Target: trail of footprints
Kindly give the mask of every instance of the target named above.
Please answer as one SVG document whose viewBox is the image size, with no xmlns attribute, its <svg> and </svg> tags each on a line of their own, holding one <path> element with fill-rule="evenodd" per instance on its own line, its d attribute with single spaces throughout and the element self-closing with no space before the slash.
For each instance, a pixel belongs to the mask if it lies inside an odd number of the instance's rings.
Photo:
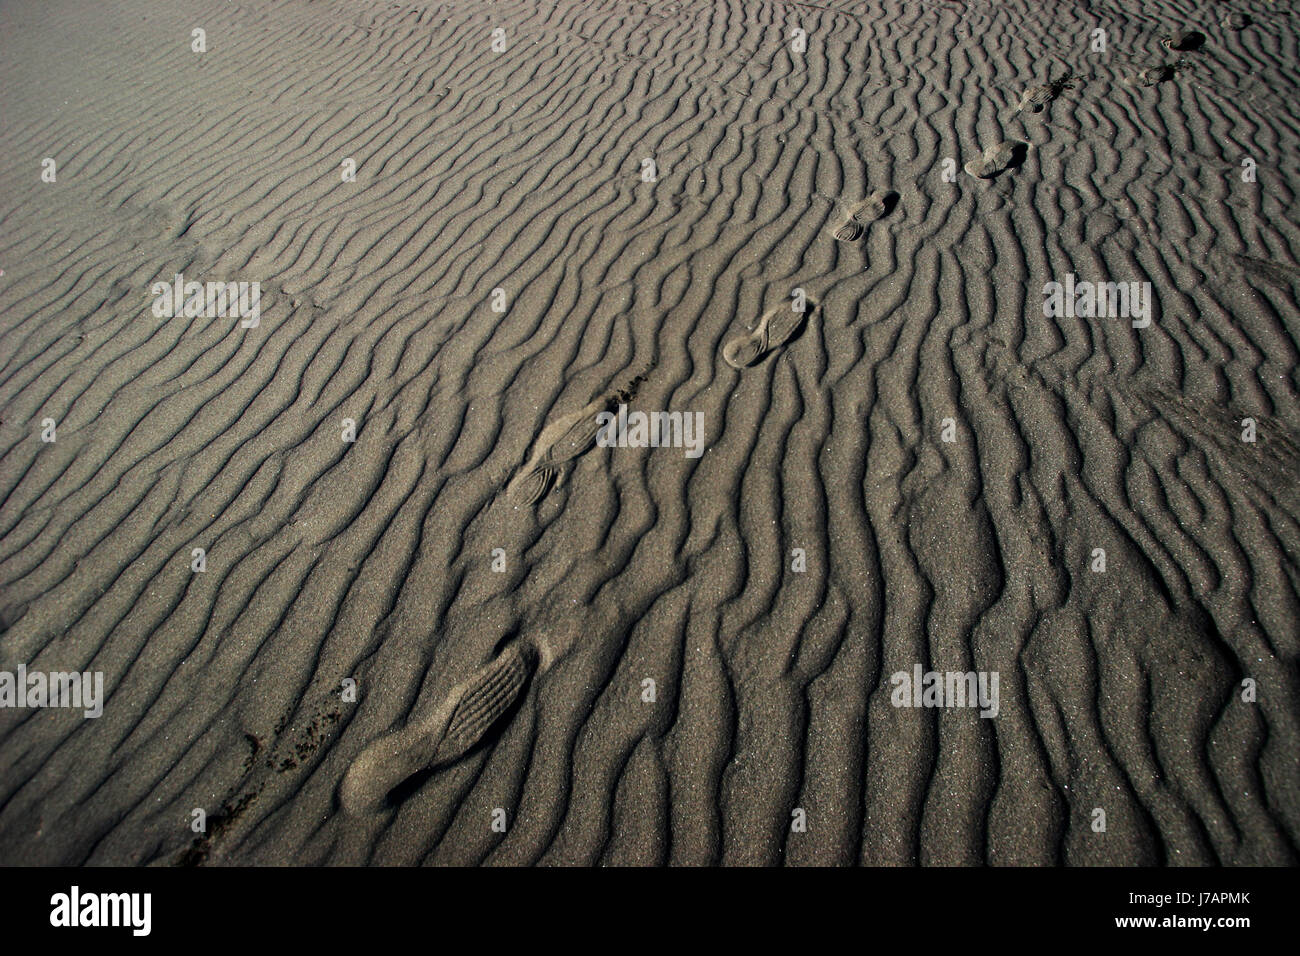
<svg viewBox="0 0 1300 956">
<path fill-rule="evenodd" d="M 487 663 L 457 685 L 432 713 L 370 743 L 352 762 L 340 787 L 340 803 L 352 814 L 373 814 L 386 808 L 390 793 L 414 776 L 453 764 L 469 753 L 514 706 L 524 692 L 537 668 L 539 652 L 532 640 L 515 637 Z M 574 462 L 597 444 L 598 415 L 631 401 L 645 376 L 640 374 L 623 387 L 610 390 L 577 411 L 565 414 L 545 426 L 534 443 L 531 456 L 506 485 L 506 497 L 517 506 L 531 508 L 565 480 Z M 805 297 L 770 308 L 743 332 L 728 339 L 721 348 L 722 359 L 738 371 L 754 366 L 795 339 L 818 309 L 817 299 Z M 854 243 L 864 238 L 872 224 L 888 216 L 898 204 L 899 193 L 880 187 L 858 202 L 844 205 L 826 230 L 837 243 Z M 989 180 L 1023 163 L 1029 144 L 1005 139 L 986 148 L 978 158 L 963 165 L 969 176 Z M 1041 113 L 1067 89 L 1076 89 L 1080 77 L 1070 74 L 1023 91 L 1012 116 Z M 1123 82 L 1151 86 L 1169 79 L 1189 67 L 1187 59 L 1145 68 Z M 1206 37 L 1197 31 L 1180 29 L 1162 39 L 1162 45 L 1172 51 L 1184 52 L 1202 49 Z M 1222 25 L 1239 30 L 1251 22 L 1244 14 L 1227 14 Z"/>
<path fill-rule="evenodd" d="M 1021 163 L 1029 145 L 1015 140 L 1005 140 L 986 148 L 980 157 L 964 164 L 965 171 L 976 178 L 991 179 Z M 1060 97 L 1065 90 L 1076 89 L 1082 78 L 1074 74 L 1067 75 L 1024 90 L 1012 114 L 1013 119 L 1025 113 L 1037 114 L 1045 112 L 1050 103 Z M 1142 68 L 1136 73 L 1123 78 L 1123 84 L 1151 87 L 1171 80 L 1191 68 L 1192 62 L 1184 56 L 1176 60 Z M 1161 38 L 1161 46 L 1173 52 L 1185 53 L 1201 50 L 1206 42 L 1206 36 L 1197 30 L 1180 28 Z M 1234 11 L 1224 16 L 1220 24 L 1227 29 L 1241 30 L 1250 25 L 1250 17 Z"/>
<path fill-rule="evenodd" d="M 526 638 L 514 639 L 490 661 L 453 688 L 441 705 L 427 716 L 370 743 L 352 762 L 339 789 L 342 808 L 357 815 L 378 813 L 387 807 L 389 794 L 416 775 L 454 763 L 471 751 L 514 706 L 528 685 L 539 658 L 536 646 Z M 645 376 L 640 374 L 623 387 L 610 390 L 577 411 L 560 416 L 542 429 L 526 462 L 505 487 L 507 499 L 519 507 L 532 507 L 565 478 L 572 463 L 595 445 L 600 427 L 597 416 L 632 400 Z M 817 308 L 817 301 L 809 296 L 767 310 L 749 330 L 728 340 L 721 349 L 724 360 L 736 369 L 749 368 L 793 340 Z M 898 193 L 879 188 L 860 202 L 848 206 L 828 230 L 837 242 L 855 242 L 863 237 L 871 223 L 886 216 L 898 204 Z"/>
</svg>

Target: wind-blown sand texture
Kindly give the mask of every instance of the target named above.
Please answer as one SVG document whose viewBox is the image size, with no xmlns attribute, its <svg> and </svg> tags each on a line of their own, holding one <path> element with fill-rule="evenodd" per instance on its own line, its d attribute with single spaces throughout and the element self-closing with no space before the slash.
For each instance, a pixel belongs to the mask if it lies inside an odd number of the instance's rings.
<svg viewBox="0 0 1300 956">
<path fill-rule="evenodd" d="M 582 0 L 507 2 L 5 0 L 0 23 L 0 669 L 103 671 L 107 698 L 97 720 L 69 710 L 0 709 L 0 863 L 1295 864 L 1299 840 L 1300 322 L 1299 15 L 1291 2 Z M 584 415 L 618 407 L 703 413 L 708 451 L 600 447 Z M 1119 318 L 1044 318 L 1043 285 L 1066 277 L 1153 284 L 1150 327 Z M 924 669 L 1000 673 L 1000 712 L 892 707 L 890 675 Z M 261 282 L 260 320 L 153 315 L 152 283 L 186 279 Z M 816 306 L 786 342 L 738 369 L 721 352 L 800 288 Z M 898 204 L 849 243 L 831 235 L 847 210 L 882 189 Z M 1023 161 L 986 180 L 961 171 L 999 141 L 1025 143 Z M 1024 92 L 1066 76 L 1073 85 L 1022 110 Z M 1194 28 L 1206 42 L 1178 51 L 1160 41 Z"/>
</svg>

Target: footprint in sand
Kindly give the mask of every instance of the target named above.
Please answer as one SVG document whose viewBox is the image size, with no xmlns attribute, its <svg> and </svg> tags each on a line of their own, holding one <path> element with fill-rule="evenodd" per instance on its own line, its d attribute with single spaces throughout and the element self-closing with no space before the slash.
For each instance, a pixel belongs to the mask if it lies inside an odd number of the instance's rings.
<svg viewBox="0 0 1300 956">
<path fill-rule="evenodd" d="M 368 814 L 382 809 L 390 792 L 417 773 L 453 763 L 468 753 L 515 704 L 531 678 L 538 656 L 531 642 L 515 641 L 465 681 L 456 685 L 441 705 L 427 717 L 370 743 L 352 762 L 339 788 L 340 804 L 351 814 Z"/>
<path fill-rule="evenodd" d="M 968 162 L 963 166 L 967 173 L 978 178 L 991 179 L 1007 169 L 1020 164 L 1027 146 L 1025 143 L 1007 140 L 985 149 L 980 159 Z"/>
<path fill-rule="evenodd" d="M 836 223 L 832 229 L 832 235 L 837 241 L 852 242 L 864 235 L 868 226 L 892 211 L 898 200 L 898 193 L 885 189 L 877 189 L 861 202 L 849 208 L 842 219 Z"/>
<path fill-rule="evenodd" d="M 1196 30 L 1186 29 L 1179 29 L 1161 40 L 1162 45 L 1171 50 L 1182 52 L 1200 49 L 1206 41 L 1205 35 Z"/>
<path fill-rule="evenodd" d="M 754 365 L 770 352 L 781 347 L 791 340 L 802 327 L 809 314 L 816 310 L 816 302 L 809 297 L 803 311 L 797 311 L 795 301 L 788 307 L 784 304 L 771 309 L 762 315 L 752 331 L 736 336 L 724 344 L 722 352 L 724 360 L 734 368 L 741 369 Z"/>
<path fill-rule="evenodd" d="M 1176 63 L 1161 64 L 1141 70 L 1136 76 L 1125 78 L 1124 82 L 1130 85 L 1138 85 L 1146 87 L 1151 87 L 1174 79 L 1176 75 L 1186 67 L 1182 60 Z"/>
<path fill-rule="evenodd" d="M 632 400 L 645 375 L 638 375 L 625 386 L 608 392 L 578 411 L 561 417 L 544 427 L 535 443 L 533 455 L 517 473 L 507 486 L 507 496 L 523 506 L 530 506 L 543 498 L 564 472 L 564 466 L 592 448 L 600 430 L 599 413 Z"/>
<path fill-rule="evenodd" d="M 1042 85 L 1029 88 L 1022 94 L 1014 112 L 1018 114 L 1027 111 L 1034 113 L 1039 113 L 1052 101 L 1061 95 L 1064 90 L 1076 88 L 1078 78 L 1072 75 L 1067 75 L 1059 79 Z"/>
<path fill-rule="evenodd" d="M 541 500 L 555 483 L 560 471 L 559 466 L 544 462 L 521 473 L 511 485 L 509 493 L 523 505 L 529 506 Z"/>
<path fill-rule="evenodd" d="M 533 457 L 516 475 L 507 488 L 507 493 L 511 498 L 526 506 L 534 504 L 546 495 L 559 478 L 565 464 L 575 459 L 594 446 L 599 429 L 597 415 L 607 407 L 604 397 L 575 413 L 562 417 L 545 428 L 538 440 Z"/>
</svg>

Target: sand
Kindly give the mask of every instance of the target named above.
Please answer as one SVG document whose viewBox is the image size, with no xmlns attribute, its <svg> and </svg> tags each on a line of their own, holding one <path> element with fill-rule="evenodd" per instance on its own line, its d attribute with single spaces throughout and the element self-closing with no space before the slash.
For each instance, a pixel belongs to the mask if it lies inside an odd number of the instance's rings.
<svg viewBox="0 0 1300 956">
<path fill-rule="evenodd" d="M 1297 8 L 1283 0 L 746 2 L 731 0 L 501 2 L 5 0 L 0 23 L 0 671 L 102 672 L 103 716 L 68 708 L 0 707 L 0 864 L 1295 864 L 1300 837 L 1300 573 L 1300 202 Z M 1044 313 L 1047 283 L 1151 283 L 1147 317 Z M 899 681 L 929 672 L 998 675 L 997 716 L 967 706 L 898 706 Z M 604 443 L 594 416 L 700 415 L 705 450 Z M 167 314 L 175 275 L 187 282 L 258 282 L 257 314 Z"/>
</svg>

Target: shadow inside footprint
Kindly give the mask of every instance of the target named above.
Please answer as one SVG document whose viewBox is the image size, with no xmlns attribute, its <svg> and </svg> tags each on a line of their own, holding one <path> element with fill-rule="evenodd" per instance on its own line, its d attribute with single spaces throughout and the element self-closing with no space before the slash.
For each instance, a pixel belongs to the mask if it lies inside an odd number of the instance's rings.
<svg viewBox="0 0 1300 956">
<path fill-rule="evenodd" d="M 426 767 L 399 783 L 388 792 L 375 812 L 384 812 L 396 809 L 417 793 L 441 768 L 437 767 Z"/>
<path fill-rule="evenodd" d="M 1205 35 L 1195 30 L 1183 30 L 1176 32 L 1162 40 L 1162 44 L 1167 48 L 1175 51 L 1184 52 L 1197 50 L 1204 46 L 1206 39 Z"/>
</svg>

